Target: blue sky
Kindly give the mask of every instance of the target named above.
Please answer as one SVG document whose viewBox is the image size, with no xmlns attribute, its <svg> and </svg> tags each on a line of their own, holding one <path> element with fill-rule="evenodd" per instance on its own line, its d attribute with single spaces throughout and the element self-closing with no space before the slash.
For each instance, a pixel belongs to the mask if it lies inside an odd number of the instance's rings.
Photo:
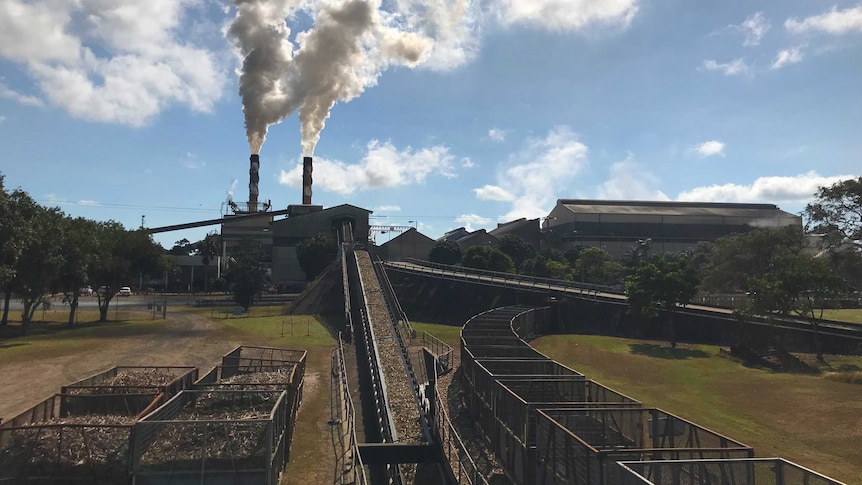
<svg viewBox="0 0 862 485">
<path fill-rule="evenodd" d="M 301 202 L 301 156 L 314 148 L 314 203 L 329 206 L 347 203 L 374 210 L 372 223 L 414 225 L 433 238 L 455 227 L 490 228 L 514 218 L 545 216 L 559 198 L 583 198 L 768 202 L 794 213 L 802 209 L 818 186 L 859 175 L 862 153 L 862 3 L 855 1 L 694 2 L 679 0 L 243 0 L 243 11 L 231 3 L 203 0 L 0 0 L 0 167 L 8 188 L 21 187 L 44 205 L 57 205 L 73 216 L 120 221 L 128 227 L 167 225 L 219 217 L 229 193 L 237 203 L 247 199 L 249 145 L 239 88 L 244 55 L 268 41 L 273 49 L 262 64 L 269 91 L 247 91 L 246 102 L 259 102 L 273 123 L 261 148 L 260 197 L 280 209 Z M 182 238 L 199 240 L 210 228 L 158 235 L 165 247 Z M 314 128 L 328 114 L 321 132 Z M 348 23 L 358 34 L 346 36 Z"/>
</svg>

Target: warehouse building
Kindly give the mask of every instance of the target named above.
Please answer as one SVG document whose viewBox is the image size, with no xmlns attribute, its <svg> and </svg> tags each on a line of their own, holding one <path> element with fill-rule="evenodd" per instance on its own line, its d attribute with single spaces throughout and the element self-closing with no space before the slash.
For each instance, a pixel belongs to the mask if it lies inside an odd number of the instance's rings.
<svg viewBox="0 0 862 485">
<path fill-rule="evenodd" d="M 619 258 L 648 255 L 655 252 L 680 252 L 691 248 L 701 241 L 713 241 L 721 237 L 750 231 L 756 228 L 772 228 L 802 224 L 801 217 L 784 211 L 772 204 L 693 202 L 559 199 L 555 207 L 542 222 L 542 231 L 549 247 L 562 249 L 573 244 L 600 247 Z"/>
</svg>

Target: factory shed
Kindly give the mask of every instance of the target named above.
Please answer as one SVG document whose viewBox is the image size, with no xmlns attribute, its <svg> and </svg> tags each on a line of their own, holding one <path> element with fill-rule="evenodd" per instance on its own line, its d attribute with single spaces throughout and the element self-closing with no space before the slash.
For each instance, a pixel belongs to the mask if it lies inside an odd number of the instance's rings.
<svg viewBox="0 0 862 485">
<path fill-rule="evenodd" d="M 417 231 L 415 228 L 411 228 L 403 233 L 381 245 L 374 253 L 385 260 L 395 261 L 413 258 L 427 260 L 429 253 L 435 244 L 434 240 Z"/>
<path fill-rule="evenodd" d="M 497 228 L 487 232 L 499 240 L 504 236 L 510 234 L 517 236 L 527 243 L 532 245 L 538 250 L 541 246 L 542 236 L 539 224 L 539 218 L 533 219 L 520 218 L 516 220 L 504 223 L 498 223 Z"/>
<path fill-rule="evenodd" d="M 559 199 L 555 207 L 543 222 L 542 231 L 551 247 L 561 248 L 574 244 L 602 247 L 614 256 L 621 257 L 639 248 L 647 252 L 675 252 L 687 250 L 701 241 L 712 241 L 728 235 L 748 232 L 756 228 L 774 228 L 792 225 L 802 225 L 801 217 L 788 213 L 771 204 L 694 202 Z"/>
<path fill-rule="evenodd" d="M 367 242 L 369 231 L 369 217 L 372 211 L 348 204 L 344 204 L 325 209 L 321 206 L 311 205 L 290 205 L 291 212 L 287 218 L 272 222 L 272 281 L 276 284 L 283 282 L 301 281 L 305 280 L 305 273 L 301 270 L 296 254 L 296 248 L 298 244 L 318 234 L 325 234 L 339 243 L 346 239 L 362 243 Z"/>
<path fill-rule="evenodd" d="M 460 227 L 449 231 L 439 238 L 438 237 L 438 241 L 451 241 L 455 242 L 460 239 L 469 235 L 471 231 L 467 231 L 464 227 Z"/>
<path fill-rule="evenodd" d="M 479 229 L 468 234 L 456 240 L 455 241 L 461 249 L 462 251 L 466 251 L 468 248 L 476 246 L 488 246 L 496 248 L 499 244 L 499 240 L 494 236 L 490 234 L 484 229 Z"/>
</svg>

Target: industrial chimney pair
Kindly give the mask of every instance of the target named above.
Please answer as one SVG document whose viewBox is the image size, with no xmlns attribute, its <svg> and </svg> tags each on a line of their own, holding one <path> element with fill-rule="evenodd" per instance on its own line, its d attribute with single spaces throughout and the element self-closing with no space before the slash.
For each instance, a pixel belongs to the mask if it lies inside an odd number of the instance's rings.
<svg viewBox="0 0 862 485">
<path fill-rule="evenodd" d="M 249 182 L 249 210 L 257 212 L 259 189 L 259 175 L 260 159 L 259 154 L 252 154 L 250 157 Z M 302 204 L 309 205 L 312 203 L 312 173 L 313 169 L 312 162 L 312 157 L 305 156 L 303 160 Z"/>
</svg>

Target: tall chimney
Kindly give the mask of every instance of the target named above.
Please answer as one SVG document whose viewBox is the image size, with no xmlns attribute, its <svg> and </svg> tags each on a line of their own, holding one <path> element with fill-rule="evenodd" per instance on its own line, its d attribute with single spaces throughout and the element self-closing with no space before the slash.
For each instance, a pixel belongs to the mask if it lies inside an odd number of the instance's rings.
<svg viewBox="0 0 862 485">
<path fill-rule="evenodd" d="M 303 176 L 302 199 L 302 204 L 309 205 L 312 203 L 312 173 L 313 169 L 312 164 L 312 157 L 306 155 L 303 159 Z"/>
<path fill-rule="evenodd" d="M 252 154 L 250 157 L 249 182 L 249 188 L 248 211 L 251 212 L 258 212 L 258 199 L 259 191 L 258 187 L 259 179 L 259 169 L 260 163 L 258 154 Z"/>
</svg>

